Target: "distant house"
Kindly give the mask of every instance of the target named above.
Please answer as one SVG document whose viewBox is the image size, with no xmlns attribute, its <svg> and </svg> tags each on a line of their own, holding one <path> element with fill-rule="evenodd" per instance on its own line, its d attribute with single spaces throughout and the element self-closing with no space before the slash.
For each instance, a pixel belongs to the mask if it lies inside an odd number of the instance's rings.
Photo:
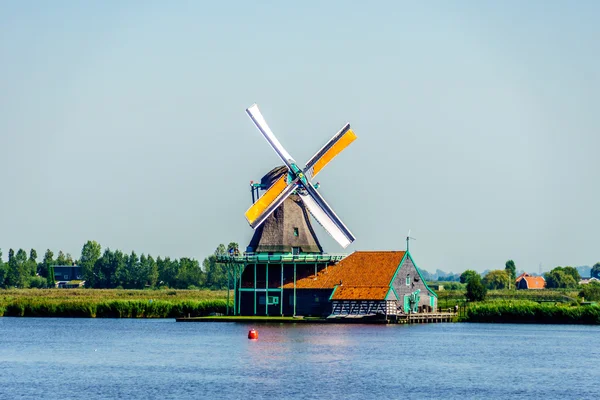
<svg viewBox="0 0 600 400">
<path fill-rule="evenodd" d="M 580 286 L 582 284 L 587 284 L 591 282 L 600 282 L 600 279 L 593 277 L 589 278 L 585 277 L 587 278 L 582 278 L 579 282 Z"/>
<path fill-rule="evenodd" d="M 77 265 L 55 265 L 54 268 L 54 278 L 56 283 L 56 287 L 61 288 L 69 288 L 82 287 L 84 283 L 83 278 L 82 271 L 82 267 Z"/>
<path fill-rule="evenodd" d="M 532 276 L 526 272 L 516 277 L 516 289 L 544 289 L 546 284 L 545 279 L 540 276 Z"/>
</svg>

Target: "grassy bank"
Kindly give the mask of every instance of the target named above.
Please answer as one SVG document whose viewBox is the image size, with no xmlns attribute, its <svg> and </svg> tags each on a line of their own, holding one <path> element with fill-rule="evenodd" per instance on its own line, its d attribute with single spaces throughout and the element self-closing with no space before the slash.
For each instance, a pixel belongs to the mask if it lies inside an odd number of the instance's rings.
<svg viewBox="0 0 600 400">
<path fill-rule="evenodd" d="M 16 290 L 0 290 L 0 316 L 55 317 L 119 318 L 173 318 L 187 316 L 204 316 L 213 313 L 225 313 L 227 306 L 226 291 L 170 290 L 69 289 L 18 289 Z"/>
<path fill-rule="evenodd" d="M 461 319 L 463 322 L 521 323 L 541 323 L 564 324 L 600 324 L 600 307 L 596 306 L 582 306 L 570 304 L 561 304 L 539 303 L 531 301 L 498 301 L 499 300 L 471 304 L 466 308 L 466 313 Z"/>
<path fill-rule="evenodd" d="M 505 290 L 491 290 L 487 292 L 486 301 L 531 301 L 541 303 L 569 303 L 577 301 L 578 295 L 578 290 L 569 289 L 543 290 Z M 466 301 L 465 290 L 445 291 L 446 290 L 437 292 L 438 296 L 438 305 L 443 308 L 454 307 L 455 304 L 461 305 Z"/>
</svg>

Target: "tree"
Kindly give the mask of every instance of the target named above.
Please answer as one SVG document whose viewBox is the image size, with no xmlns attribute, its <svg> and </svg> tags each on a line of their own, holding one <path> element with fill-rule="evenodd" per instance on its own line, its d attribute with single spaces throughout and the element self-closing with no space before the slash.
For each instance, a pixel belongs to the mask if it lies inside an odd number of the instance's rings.
<svg viewBox="0 0 600 400">
<path fill-rule="evenodd" d="M 160 286 L 165 285 L 171 287 L 175 284 L 175 278 L 177 274 L 179 268 L 179 264 L 176 260 L 172 260 L 167 256 L 164 260 L 159 256 L 156 261 L 158 269 L 159 277 L 158 279 L 159 281 L 158 285 Z"/>
<path fill-rule="evenodd" d="M 508 286 L 510 290 L 511 284 L 512 283 L 514 283 L 516 279 L 516 268 L 515 264 L 513 260 L 508 260 L 505 264 L 505 271 L 507 271 L 507 274 L 509 278 L 509 282 Z"/>
<path fill-rule="evenodd" d="M 16 262 L 14 250 L 9 248 L 8 259 L 6 277 L 6 286 L 13 287 L 17 285 L 19 279 L 17 263 Z"/>
<path fill-rule="evenodd" d="M 230 249 L 235 252 L 238 248 L 238 243 L 232 242 L 227 246 L 227 250 L 225 250 L 225 246 L 221 244 L 216 248 L 213 254 L 203 260 L 202 266 L 206 276 L 206 287 L 215 290 L 223 289 L 227 288 L 228 280 L 227 269 L 226 265 L 217 262 L 217 256 L 228 253 Z"/>
<path fill-rule="evenodd" d="M 95 278 L 93 282 L 86 282 L 87 287 L 99 288 L 110 288 L 110 277 L 114 272 L 111 268 L 111 264 L 113 256 L 112 251 L 108 248 L 106 248 L 101 256 L 94 265 L 93 274 Z"/>
<path fill-rule="evenodd" d="M 68 266 L 66 257 L 62 250 L 59 250 L 56 261 L 56 265 L 62 266 L 67 264 Z"/>
<path fill-rule="evenodd" d="M 600 282 L 596 282 L 592 281 L 587 284 L 581 285 L 582 289 L 579 295 L 584 299 L 588 301 L 600 301 Z"/>
<path fill-rule="evenodd" d="M 140 262 L 138 257 L 136 253 L 133 251 L 128 257 L 126 256 L 125 268 L 127 271 L 127 280 L 123 281 L 121 285 L 126 288 L 141 288 L 140 283 Z"/>
<path fill-rule="evenodd" d="M 30 277 L 35 276 L 37 272 L 37 253 L 35 249 L 31 249 L 29 255 L 29 259 L 27 260 L 27 264 L 28 274 Z"/>
<path fill-rule="evenodd" d="M 94 268 L 96 263 L 101 255 L 101 246 L 95 241 L 88 241 L 83 246 L 79 263 L 81 265 L 83 278 L 86 282 L 86 287 L 94 287 L 97 280 L 96 276 L 94 274 Z"/>
<path fill-rule="evenodd" d="M 488 273 L 483 279 L 482 283 L 490 290 L 494 290 L 507 288 L 509 285 L 509 271 L 505 270 L 493 270 Z"/>
<path fill-rule="evenodd" d="M 48 267 L 47 276 L 47 286 L 50 288 L 54 288 L 56 285 L 54 269 L 54 265 L 52 264 L 51 263 Z"/>
<path fill-rule="evenodd" d="M 17 272 L 16 285 L 21 288 L 27 287 L 29 282 L 30 274 L 28 263 L 27 264 L 28 258 L 27 254 L 24 249 L 19 249 L 16 254 L 14 258 L 16 261 L 16 268 Z"/>
<path fill-rule="evenodd" d="M 5 284 L 7 273 L 7 264 L 4 263 L 2 259 L 2 252 L 0 248 L 0 287 L 3 287 Z"/>
<path fill-rule="evenodd" d="M 49 249 L 47 249 L 44 256 L 42 263 L 40 264 L 39 273 L 41 276 L 48 277 L 49 275 L 48 276 L 49 267 L 54 264 L 53 256 L 54 256 L 53 252 Z"/>
<path fill-rule="evenodd" d="M 460 276 L 460 283 L 467 284 L 471 277 L 476 275 L 479 276 L 479 275 L 476 271 L 472 270 L 465 270 Z"/>
<path fill-rule="evenodd" d="M 179 270 L 176 277 L 175 282 L 175 287 L 178 288 L 184 289 L 188 288 L 192 286 L 196 287 L 203 286 L 205 281 L 204 274 L 197 260 L 186 258 L 184 257 L 179 260 Z"/>
<path fill-rule="evenodd" d="M 483 284 L 481 279 L 479 275 L 475 275 L 470 278 L 467 284 L 466 290 L 467 288 L 466 296 L 469 301 L 483 301 L 487 294 L 487 289 Z"/>
<path fill-rule="evenodd" d="M 140 257 L 140 282 L 142 288 L 146 286 L 155 287 L 157 282 L 158 276 L 158 268 L 157 264 L 154 260 L 150 255 L 146 256 L 143 253 Z"/>
<path fill-rule="evenodd" d="M 595 263 L 591 270 L 591 277 L 596 277 L 594 278 L 600 279 L 600 262 L 596 262 L 598 263 Z"/>
<path fill-rule="evenodd" d="M 130 281 L 129 271 L 126 264 L 126 256 L 123 252 L 119 250 L 115 250 L 111 259 L 109 266 L 110 270 L 106 272 L 105 276 L 107 277 L 108 283 L 108 287 L 114 288 L 119 286 L 124 287 Z"/>
<path fill-rule="evenodd" d="M 549 288 L 573 288 L 577 286 L 579 279 L 577 281 L 574 276 L 573 271 L 574 270 L 576 274 L 575 276 L 579 275 L 575 268 L 569 267 L 564 268 L 559 266 L 544 275 L 546 282 L 546 286 Z"/>
<path fill-rule="evenodd" d="M 568 266 L 562 268 L 562 271 L 568 275 L 572 276 L 575 282 L 578 283 L 581 279 L 581 277 L 578 270 L 574 267 Z"/>
<path fill-rule="evenodd" d="M 232 253 L 236 255 L 239 254 L 239 246 L 237 242 L 230 242 L 227 247 L 227 251 L 228 253 Z"/>
</svg>

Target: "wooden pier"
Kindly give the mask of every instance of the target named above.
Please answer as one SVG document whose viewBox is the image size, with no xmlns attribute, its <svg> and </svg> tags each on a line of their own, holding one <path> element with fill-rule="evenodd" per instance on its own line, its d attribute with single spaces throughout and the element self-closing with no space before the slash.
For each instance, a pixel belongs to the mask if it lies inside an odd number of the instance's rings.
<svg viewBox="0 0 600 400">
<path fill-rule="evenodd" d="M 410 324 L 419 323 L 434 323 L 453 322 L 453 321 L 457 315 L 456 313 L 416 313 L 414 314 L 410 314 L 405 316 L 406 322 Z"/>
<path fill-rule="evenodd" d="M 440 312 L 436 313 L 417 313 L 388 316 L 377 315 L 363 316 L 358 315 L 346 316 L 330 316 L 329 318 L 290 316 L 286 317 L 274 316 L 221 316 L 185 317 L 176 319 L 177 322 L 230 322 L 253 323 L 337 323 L 380 324 L 405 324 L 428 323 L 446 323 L 456 321 L 457 313 L 449 312 Z"/>
</svg>

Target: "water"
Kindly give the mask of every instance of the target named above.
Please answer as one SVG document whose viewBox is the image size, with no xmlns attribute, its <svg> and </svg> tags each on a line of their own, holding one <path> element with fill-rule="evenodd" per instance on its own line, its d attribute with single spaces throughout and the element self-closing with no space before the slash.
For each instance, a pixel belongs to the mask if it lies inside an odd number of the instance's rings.
<svg viewBox="0 0 600 400">
<path fill-rule="evenodd" d="M 230 323 L 177 323 L 173 320 L 9 318 L 0 318 L 0 399 L 139 399 L 292 398 L 303 399 L 318 398 L 349 399 L 442 398 L 446 399 L 493 398 L 596 399 L 600 397 L 600 368 L 597 364 L 600 354 L 596 344 L 600 329 L 596 326 L 462 324 L 440 324 L 401 326 L 347 325 L 255 325 L 259 332 L 259 341 L 247 340 L 250 325 Z"/>
</svg>

